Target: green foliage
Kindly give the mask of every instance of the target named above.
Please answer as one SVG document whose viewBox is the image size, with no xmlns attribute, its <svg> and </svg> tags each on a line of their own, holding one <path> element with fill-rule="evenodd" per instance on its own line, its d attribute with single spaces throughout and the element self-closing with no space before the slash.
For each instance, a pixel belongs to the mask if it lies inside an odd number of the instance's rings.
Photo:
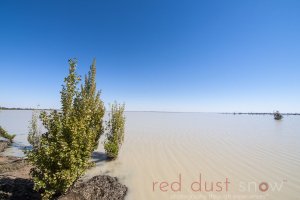
<svg viewBox="0 0 300 200">
<path fill-rule="evenodd" d="M 10 134 L 4 129 L 0 126 L 0 136 L 7 139 L 11 142 L 13 142 L 13 140 L 16 135 L 13 134 L 13 135 Z"/>
<path fill-rule="evenodd" d="M 112 159 L 118 158 L 117 157 L 119 152 L 119 148 L 120 148 L 124 140 L 125 119 L 124 114 L 125 105 L 118 105 L 117 103 L 113 103 L 111 107 L 111 112 L 109 115 L 109 119 L 106 123 L 107 127 L 106 128 L 107 134 L 106 132 L 107 139 L 104 144 L 104 148 L 108 157 Z"/>
<path fill-rule="evenodd" d="M 118 144 L 112 141 L 107 140 L 104 145 L 105 150 L 108 157 L 109 158 L 113 159 L 117 158 L 119 150 L 119 148 Z"/>
<path fill-rule="evenodd" d="M 31 172 L 35 184 L 34 188 L 43 193 L 43 198 L 46 199 L 52 198 L 65 192 L 84 172 L 91 164 L 89 161 L 92 153 L 97 147 L 100 136 L 103 134 L 104 130 L 102 121 L 105 110 L 102 102 L 100 98 L 100 92 L 96 92 L 95 74 L 96 76 L 96 65 L 95 60 L 93 63 L 88 74 L 85 78 L 84 84 L 79 89 L 77 86 L 81 78 L 76 73 L 76 60 L 71 59 L 69 62 L 69 74 L 65 79 L 61 94 L 61 111 L 53 111 L 48 114 L 44 110 L 40 115 L 40 119 L 47 131 L 40 138 L 40 143 L 38 148 L 34 148 L 27 153 L 28 159 L 35 166 Z"/>
<path fill-rule="evenodd" d="M 38 148 L 40 146 L 41 130 L 39 129 L 38 122 L 38 111 L 34 110 L 32 114 L 32 118 L 30 122 L 30 126 L 28 127 L 29 129 L 29 133 L 27 138 L 28 142 L 32 145 L 33 148 Z"/>
</svg>

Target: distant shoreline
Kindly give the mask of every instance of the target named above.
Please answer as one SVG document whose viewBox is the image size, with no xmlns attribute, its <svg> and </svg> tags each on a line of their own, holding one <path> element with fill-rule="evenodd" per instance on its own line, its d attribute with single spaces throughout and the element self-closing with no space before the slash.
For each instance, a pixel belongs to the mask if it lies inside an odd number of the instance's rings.
<svg viewBox="0 0 300 200">
<path fill-rule="evenodd" d="M 219 114 L 225 114 L 240 115 L 274 115 L 274 113 L 262 113 L 246 112 L 224 112 Z M 283 115 L 300 115 L 300 113 L 280 113 Z"/>
<path fill-rule="evenodd" d="M 162 113 L 209 113 L 224 114 L 241 115 L 273 115 L 273 113 L 269 112 L 200 112 L 194 111 L 196 112 L 188 111 L 152 111 L 142 111 L 128 110 L 124 112 L 145 112 Z M 41 110 L 39 111 L 46 110 L 50 111 L 55 110 L 59 110 L 61 109 L 56 109 L 48 108 L 44 109 L 40 108 L 16 108 L 0 107 L 0 110 Z M 300 113 L 280 113 L 283 115 L 300 115 Z"/>
<path fill-rule="evenodd" d="M 58 110 L 56 109 L 51 109 L 47 108 L 49 109 L 35 108 L 14 108 L 0 107 L 0 110 Z"/>
</svg>

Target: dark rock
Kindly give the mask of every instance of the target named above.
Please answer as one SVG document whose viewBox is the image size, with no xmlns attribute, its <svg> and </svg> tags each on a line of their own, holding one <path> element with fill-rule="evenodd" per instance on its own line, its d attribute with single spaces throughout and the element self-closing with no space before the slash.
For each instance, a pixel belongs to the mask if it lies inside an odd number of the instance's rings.
<svg viewBox="0 0 300 200">
<path fill-rule="evenodd" d="M 5 177 L 5 176 L 0 178 L 0 199 L 3 200 L 37 200 L 41 199 L 41 197 L 39 193 L 33 190 L 33 184 L 32 180 L 27 179 L 10 177 Z"/>
<path fill-rule="evenodd" d="M 78 182 L 64 195 L 59 198 L 59 200 L 122 200 L 124 199 L 127 192 L 127 187 L 118 182 L 118 181 L 116 177 L 112 177 L 105 175 L 99 175 L 101 176 L 96 176 L 86 182 Z"/>
</svg>

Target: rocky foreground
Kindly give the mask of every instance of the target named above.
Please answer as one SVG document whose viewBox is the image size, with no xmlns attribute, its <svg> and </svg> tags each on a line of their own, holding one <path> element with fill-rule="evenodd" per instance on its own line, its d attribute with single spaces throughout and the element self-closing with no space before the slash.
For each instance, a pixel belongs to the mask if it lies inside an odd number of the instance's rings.
<svg viewBox="0 0 300 200">
<path fill-rule="evenodd" d="M 111 200 L 124 199 L 125 196 L 127 191 L 127 187 L 126 186 L 119 183 L 116 177 L 113 177 L 105 175 L 99 175 L 101 176 L 96 176 L 92 178 L 86 182 L 79 182 L 74 185 L 65 195 L 59 198 L 59 200 L 97 200 L 95 199 Z"/>
<path fill-rule="evenodd" d="M 27 161 L 23 159 L 14 157 L 0 156 L 0 200 L 37 200 L 42 198 L 39 193 L 33 190 L 33 183 L 29 174 L 31 167 Z M 127 192 L 127 187 L 118 182 L 118 178 L 105 175 L 101 175 L 93 177 L 89 180 L 85 181 L 80 180 L 75 183 L 74 186 L 69 189 L 66 194 L 57 198 L 59 200 L 123 200 Z"/>
</svg>

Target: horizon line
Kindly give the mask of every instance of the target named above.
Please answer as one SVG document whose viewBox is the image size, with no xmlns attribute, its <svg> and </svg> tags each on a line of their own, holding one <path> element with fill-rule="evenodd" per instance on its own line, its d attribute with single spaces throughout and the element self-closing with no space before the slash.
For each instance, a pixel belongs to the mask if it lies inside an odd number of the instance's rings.
<svg viewBox="0 0 300 200">
<path fill-rule="evenodd" d="M 275 112 L 249 112 L 229 111 L 231 112 L 225 111 L 227 112 L 215 111 L 174 111 L 156 110 L 126 110 L 123 112 L 151 112 L 170 113 L 208 113 L 227 114 L 237 114 L 235 115 L 244 114 L 272 114 Z M 52 108 L 36 108 L 10 107 L 1 107 L 0 105 L 0 110 L 60 110 L 62 109 Z M 282 112 L 282 114 L 289 114 L 300 115 L 300 112 Z"/>
</svg>

